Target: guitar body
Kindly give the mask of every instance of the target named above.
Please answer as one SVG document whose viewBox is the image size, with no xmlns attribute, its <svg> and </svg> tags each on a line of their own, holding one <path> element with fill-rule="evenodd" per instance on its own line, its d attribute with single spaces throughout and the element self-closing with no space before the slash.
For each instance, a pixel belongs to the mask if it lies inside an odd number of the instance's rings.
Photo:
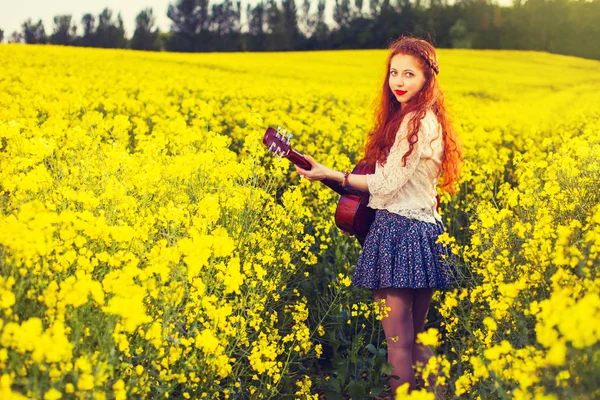
<svg viewBox="0 0 600 400">
<path fill-rule="evenodd" d="M 335 214 L 335 222 L 337 227 L 344 231 L 356 236 L 362 246 L 375 217 L 375 210 L 368 207 L 370 196 L 368 192 L 362 192 L 358 194 L 342 194 L 338 203 Z M 365 165 L 360 163 L 353 169 L 352 174 L 357 174 L 362 175 L 374 173 L 374 168 L 369 168 Z"/>
</svg>

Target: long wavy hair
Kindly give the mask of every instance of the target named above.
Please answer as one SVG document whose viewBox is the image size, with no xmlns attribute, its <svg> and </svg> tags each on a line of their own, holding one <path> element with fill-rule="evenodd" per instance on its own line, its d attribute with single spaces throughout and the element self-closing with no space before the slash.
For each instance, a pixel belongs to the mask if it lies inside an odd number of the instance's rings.
<svg viewBox="0 0 600 400">
<path fill-rule="evenodd" d="M 450 193 L 456 193 L 456 184 L 459 179 L 460 170 L 462 159 L 462 147 L 444 106 L 444 97 L 439 85 L 437 77 L 439 70 L 436 51 L 432 45 L 424 40 L 412 37 L 402 36 L 390 44 L 386 67 L 386 76 L 383 82 L 381 96 L 376 107 L 373 130 L 369 133 L 365 148 L 365 157 L 363 162 L 373 167 L 378 161 L 381 165 L 386 162 L 389 151 L 394 143 L 397 132 L 404 117 L 413 111 L 414 114 L 409 122 L 407 140 L 409 144 L 409 149 L 403 157 L 403 165 L 406 165 L 406 158 L 412 153 L 414 146 L 418 141 L 418 133 L 421 121 L 429 110 L 433 111 L 442 128 L 443 149 L 440 189 Z M 389 77 L 392 58 L 398 54 L 410 55 L 418 60 L 426 78 L 425 82 L 420 92 L 407 103 L 401 105 L 394 95 L 389 86 Z"/>
</svg>

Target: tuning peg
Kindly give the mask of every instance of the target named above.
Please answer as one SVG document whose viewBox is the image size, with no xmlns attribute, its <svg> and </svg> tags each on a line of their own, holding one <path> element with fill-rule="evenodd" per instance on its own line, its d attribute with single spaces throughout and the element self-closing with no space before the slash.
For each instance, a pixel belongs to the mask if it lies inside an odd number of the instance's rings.
<svg viewBox="0 0 600 400">
<path fill-rule="evenodd" d="M 287 135 L 286 144 L 289 145 L 290 141 L 293 136 L 291 133 Z"/>
<path fill-rule="evenodd" d="M 278 125 L 277 130 L 275 134 L 275 137 L 278 139 L 282 138 L 281 137 L 280 130 L 281 132 L 281 126 L 279 126 Z"/>
</svg>

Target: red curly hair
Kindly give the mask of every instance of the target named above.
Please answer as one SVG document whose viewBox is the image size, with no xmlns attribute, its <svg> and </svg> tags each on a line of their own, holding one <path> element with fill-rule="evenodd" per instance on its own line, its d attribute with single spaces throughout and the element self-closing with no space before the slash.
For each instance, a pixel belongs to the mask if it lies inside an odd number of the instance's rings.
<svg viewBox="0 0 600 400">
<path fill-rule="evenodd" d="M 449 193 L 456 193 L 456 184 L 459 180 L 460 168 L 462 160 L 462 148 L 444 105 L 444 97 L 438 83 L 437 74 L 439 70 L 436 51 L 432 45 L 424 40 L 412 37 L 403 36 L 393 42 L 389 48 L 390 52 L 387 61 L 386 77 L 382 86 L 382 94 L 376 106 L 374 128 L 369 134 L 365 149 L 365 157 L 363 161 L 372 167 L 378 162 L 382 164 L 386 161 L 387 155 L 395 140 L 396 135 L 404 116 L 411 112 L 415 112 L 408 126 L 408 136 L 409 150 L 403 157 L 403 165 L 413 150 L 414 144 L 418 142 L 418 133 L 421 122 L 428 110 L 433 111 L 442 128 L 443 149 L 441 179 L 440 188 Z M 419 94 L 401 107 L 400 103 L 393 94 L 388 84 L 392 57 L 398 54 L 411 55 L 417 59 L 425 76 L 426 80 Z"/>
</svg>

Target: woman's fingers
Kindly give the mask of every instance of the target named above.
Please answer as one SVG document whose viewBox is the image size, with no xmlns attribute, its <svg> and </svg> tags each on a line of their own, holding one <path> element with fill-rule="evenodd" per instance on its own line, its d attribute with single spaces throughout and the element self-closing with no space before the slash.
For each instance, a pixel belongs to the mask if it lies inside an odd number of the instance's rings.
<svg viewBox="0 0 600 400">
<path fill-rule="evenodd" d="M 310 180 L 310 179 L 307 175 L 309 172 L 295 165 L 294 166 L 295 168 L 297 173 L 299 174 L 301 178 L 305 178 Z"/>
<path fill-rule="evenodd" d="M 308 155 L 304 155 L 304 158 L 308 161 L 311 166 L 315 167 L 317 164 L 315 160 L 311 157 Z"/>
<path fill-rule="evenodd" d="M 296 171 L 301 175 L 305 175 L 309 172 L 305 170 L 296 166 L 295 167 Z"/>
<path fill-rule="evenodd" d="M 305 159 L 311 166 L 311 170 L 306 170 L 301 168 L 294 164 L 295 170 L 299 173 L 301 177 L 308 179 L 310 181 L 318 180 L 322 179 L 322 166 L 309 156 L 304 154 Z"/>
</svg>

